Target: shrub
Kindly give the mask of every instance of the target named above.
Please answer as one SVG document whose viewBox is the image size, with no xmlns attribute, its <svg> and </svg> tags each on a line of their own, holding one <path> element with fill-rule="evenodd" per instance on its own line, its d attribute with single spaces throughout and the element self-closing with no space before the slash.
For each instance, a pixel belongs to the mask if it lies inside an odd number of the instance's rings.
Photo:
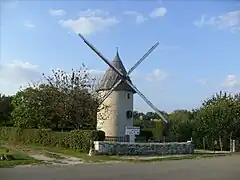
<svg viewBox="0 0 240 180">
<path fill-rule="evenodd" d="M 141 129 L 140 134 L 141 137 L 145 137 L 146 141 L 147 141 L 153 138 L 154 134 L 153 136 L 153 133 L 151 129 Z"/>
<path fill-rule="evenodd" d="M 90 140 L 97 141 L 101 141 L 105 139 L 105 134 L 103 131 L 89 130 L 76 130 L 69 132 L 55 132 L 50 130 L 38 129 L 19 129 L 11 127 L 1 127 L 0 130 L 0 140 L 5 141 L 16 143 L 29 144 L 40 144 L 46 146 L 52 146 L 56 147 L 69 148 L 83 152 L 88 152 L 88 151 L 90 147 Z"/>
</svg>

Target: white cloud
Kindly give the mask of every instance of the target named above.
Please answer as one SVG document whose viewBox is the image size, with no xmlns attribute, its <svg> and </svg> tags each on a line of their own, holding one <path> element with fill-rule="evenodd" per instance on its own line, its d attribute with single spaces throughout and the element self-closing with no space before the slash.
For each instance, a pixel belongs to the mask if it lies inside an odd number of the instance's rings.
<svg viewBox="0 0 240 180">
<path fill-rule="evenodd" d="M 212 26 L 217 28 L 220 29 L 227 29 L 231 31 L 232 32 L 240 32 L 240 11 L 233 11 L 231 12 L 230 12 L 220 15 L 216 17 L 209 17 L 209 18 L 204 15 L 201 16 L 200 20 L 194 21 L 194 25 L 198 27 L 208 26 Z"/>
<path fill-rule="evenodd" d="M 75 33 L 80 33 L 83 35 L 90 35 L 108 28 L 112 26 L 113 26 L 119 22 L 116 18 L 112 16 L 111 18 L 108 14 L 109 13 L 105 13 L 100 10 L 92 10 L 88 9 L 88 10 L 80 12 L 79 13 L 79 17 L 76 19 L 60 20 L 59 23 L 64 27 L 72 29 Z"/>
<path fill-rule="evenodd" d="M 50 15 L 55 16 L 62 16 L 66 14 L 66 12 L 64 10 L 60 9 L 51 9 L 48 11 Z"/>
<path fill-rule="evenodd" d="M 28 20 L 24 22 L 24 26 L 28 28 L 35 28 L 36 27 L 35 24 L 32 23 L 32 22 Z"/>
<path fill-rule="evenodd" d="M 100 82 L 103 77 L 103 76 L 105 72 L 105 71 L 93 69 L 89 69 L 88 71 L 90 75 L 94 77 L 98 83 Z"/>
<path fill-rule="evenodd" d="M 197 80 L 197 82 L 203 85 L 206 85 L 208 82 L 209 81 L 205 78 L 201 78 Z"/>
<path fill-rule="evenodd" d="M 164 7 L 160 7 L 155 9 L 148 15 L 152 18 L 162 17 L 165 16 L 166 12 L 167 14 L 167 9 Z"/>
<path fill-rule="evenodd" d="M 164 71 L 159 69 L 155 69 L 152 73 L 150 73 L 146 76 L 146 80 L 150 82 L 160 81 L 164 81 L 168 76 L 168 74 Z"/>
<path fill-rule="evenodd" d="M 149 19 L 145 17 L 140 13 L 136 11 L 125 11 L 124 14 L 127 15 L 133 16 L 137 19 L 134 21 L 138 24 L 140 24 L 146 21 L 147 20 Z"/>
<path fill-rule="evenodd" d="M 7 94 L 12 94 L 16 93 L 17 90 L 19 90 L 20 86 L 24 86 L 28 84 L 29 82 L 39 80 L 41 76 L 41 75 L 38 71 L 38 66 L 36 65 L 34 65 L 28 62 L 14 60 L 12 63 L 8 63 L 6 64 L 0 63 L 0 92 Z"/>
<path fill-rule="evenodd" d="M 108 16 L 109 14 L 109 12 L 107 12 L 103 11 L 99 9 L 90 10 L 92 9 L 86 9 L 88 10 L 81 11 L 77 14 L 81 17 L 81 16 L 85 17 L 100 16 Z"/>
<path fill-rule="evenodd" d="M 24 87 L 28 86 L 29 83 L 36 82 L 34 83 L 43 82 L 43 79 L 44 80 L 42 75 L 39 71 L 39 67 L 36 65 L 32 64 L 28 62 L 17 60 L 15 60 L 10 63 L 1 63 L 0 61 L 0 93 L 2 93 L 10 95 L 14 94 L 19 90 L 22 85 L 23 89 Z M 102 77 L 105 71 L 94 69 L 88 69 L 88 71 L 92 76 L 96 78 L 97 81 L 101 80 Z M 44 74 L 47 76 L 52 75 L 52 70 Z M 54 70 L 62 70 L 59 68 L 54 68 Z"/>
<path fill-rule="evenodd" d="M 89 68 L 88 72 L 93 75 L 96 76 L 101 76 L 106 72 L 102 70 L 90 69 Z"/>
<path fill-rule="evenodd" d="M 231 74 L 227 75 L 227 76 L 224 80 L 222 85 L 224 86 L 222 87 L 231 88 L 240 88 L 240 78 L 239 78 L 234 74 Z"/>
</svg>

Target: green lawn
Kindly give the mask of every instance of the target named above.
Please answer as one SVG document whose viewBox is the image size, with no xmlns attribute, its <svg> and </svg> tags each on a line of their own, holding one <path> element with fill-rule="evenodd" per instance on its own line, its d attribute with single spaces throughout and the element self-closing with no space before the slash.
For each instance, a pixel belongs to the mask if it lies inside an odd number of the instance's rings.
<svg viewBox="0 0 240 180">
<path fill-rule="evenodd" d="M 27 153 L 32 152 L 38 154 L 42 154 L 46 156 L 52 158 L 56 158 L 54 159 L 59 160 L 65 158 L 60 155 L 64 155 L 76 157 L 83 161 L 88 163 L 93 162 L 111 162 L 109 161 L 128 162 L 134 163 L 143 162 L 150 162 L 159 161 L 174 160 L 191 159 L 208 158 L 220 156 L 225 156 L 229 154 L 218 154 L 206 153 L 196 152 L 195 154 L 185 155 L 160 156 L 151 157 L 135 156 L 102 156 L 104 155 L 98 156 L 90 156 L 89 157 L 87 153 L 82 153 L 78 151 L 70 149 L 61 148 L 53 147 L 46 147 L 37 144 L 27 145 L 17 144 L 19 145 L 10 145 L 12 146 L 11 150 L 13 151 L 17 151 L 18 152 L 12 152 L 16 158 L 19 160 L 9 161 L 5 161 L 0 161 L 0 167 L 3 166 L 12 166 L 20 164 L 30 164 L 36 162 L 33 158 L 26 156 Z M 19 153 L 19 151 L 22 152 L 24 153 Z M 1 150 L 0 153 L 1 155 Z"/>
<path fill-rule="evenodd" d="M 0 160 L 0 168 L 13 167 L 17 165 L 23 165 L 35 163 L 39 163 L 40 162 L 36 160 L 31 157 L 27 156 L 26 154 L 14 151 L 9 151 L 8 153 L 6 148 L 4 148 L 0 147 L 0 155 L 7 154 L 8 154 L 13 156 L 14 160 Z"/>
<path fill-rule="evenodd" d="M 207 158 L 230 155 L 228 154 L 219 154 L 205 153 L 197 152 L 193 154 L 182 155 L 162 156 L 147 157 L 139 156 L 131 156 L 133 157 L 125 156 L 106 156 L 102 155 L 98 156 L 90 156 L 89 157 L 87 153 L 82 153 L 75 150 L 62 148 L 52 147 L 46 147 L 39 145 L 33 144 L 35 145 L 27 145 L 28 148 L 38 150 L 40 151 L 43 150 L 55 153 L 58 153 L 79 158 L 86 162 L 102 162 L 113 161 L 130 162 L 134 163 L 135 162 L 151 162 L 158 161 L 175 160 L 190 159 Z"/>
<path fill-rule="evenodd" d="M 53 147 L 45 147 L 41 145 L 35 144 L 31 144 L 33 145 L 26 145 L 25 148 L 30 148 L 28 149 L 39 151 L 48 151 L 53 153 L 57 153 L 69 156 L 71 156 L 79 158 L 86 162 L 96 162 L 111 161 L 115 161 L 120 160 L 118 156 L 88 156 L 88 154 L 87 153 L 83 153 L 72 149 L 61 148 Z M 60 157 L 56 154 L 46 153 L 42 153 L 46 156 L 58 159 L 60 159 Z"/>
</svg>

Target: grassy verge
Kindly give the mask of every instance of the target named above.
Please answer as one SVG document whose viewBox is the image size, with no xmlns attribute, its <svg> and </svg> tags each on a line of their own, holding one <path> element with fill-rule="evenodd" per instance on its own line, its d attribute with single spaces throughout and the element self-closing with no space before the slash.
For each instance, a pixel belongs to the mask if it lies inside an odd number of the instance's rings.
<svg viewBox="0 0 240 180">
<path fill-rule="evenodd" d="M 24 165 L 36 163 L 38 163 L 40 162 L 36 160 L 31 157 L 30 157 L 23 153 L 21 153 L 14 151 L 10 151 L 8 152 L 6 148 L 4 148 L 0 147 L 0 155 L 4 155 L 2 154 L 8 155 L 12 155 L 14 159 L 15 160 L 0 160 L 0 168 L 15 167 L 13 166 L 20 165 Z"/>
<path fill-rule="evenodd" d="M 43 155 L 50 158 L 59 159 L 65 159 L 65 158 L 57 154 L 52 153 L 48 152 L 44 152 L 46 153 L 43 153 Z"/>
<path fill-rule="evenodd" d="M 217 154 L 201 152 L 196 151 L 196 153 L 188 155 L 183 155 L 161 156 L 150 157 L 136 156 L 102 156 L 104 155 L 98 156 L 88 156 L 88 154 L 79 152 L 75 150 L 62 148 L 52 147 L 45 147 L 41 145 L 36 144 L 26 145 L 19 144 L 17 145 L 10 145 L 14 148 L 10 148 L 13 150 L 20 151 L 26 154 L 30 152 L 34 152 L 37 154 L 41 154 L 54 159 L 59 160 L 63 159 L 65 158 L 61 155 L 76 157 L 80 159 L 80 161 L 91 163 L 92 162 L 96 163 L 101 162 L 111 162 L 115 161 L 120 162 L 130 162 L 134 163 L 141 162 L 149 162 L 160 161 L 175 160 L 192 159 L 207 158 L 230 155 L 222 153 L 222 154 L 217 153 Z M 17 163 L 24 163 L 20 161 L 20 162 L 14 161 Z M 26 160 L 24 162 L 29 163 Z M 30 162 L 31 164 L 31 159 Z"/>
<path fill-rule="evenodd" d="M 113 161 L 117 161 L 122 160 L 117 156 L 88 156 L 88 154 L 86 153 L 82 153 L 78 151 L 71 149 L 62 148 L 52 147 L 46 147 L 36 144 L 32 144 L 30 145 L 24 146 L 33 150 L 40 151 L 49 151 L 49 153 L 44 153 L 46 156 L 58 159 L 62 158 L 62 157 L 58 155 L 58 153 L 61 154 L 69 156 L 76 157 L 83 160 L 85 162 L 98 162 Z M 53 154 L 53 153 L 57 153 L 57 154 Z M 55 156 L 57 157 L 52 157 Z"/>
<path fill-rule="evenodd" d="M 137 157 L 129 159 L 125 159 L 125 161 L 134 162 L 154 162 L 161 161 L 178 160 L 183 160 L 192 159 L 209 158 L 222 156 L 226 156 L 226 154 L 189 154 L 185 155 L 178 155 L 164 156 L 145 158 Z"/>
<path fill-rule="evenodd" d="M 67 149 L 54 147 L 42 147 L 44 146 L 33 144 L 35 145 L 30 145 L 26 146 L 26 147 L 40 151 L 43 150 L 48 151 L 53 153 L 48 153 L 50 158 L 51 156 L 54 158 L 58 159 L 58 155 L 56 154 L 51 154 L 54 153 L 59 153 L 65 155 L 76 157 L 81 159 L 85 162 L 107 162 L 111 161 L 128 162 L 133 162 L 131 163 L 138 162 L 151 162 L 158 161 L 175 160 L 192 159 L 207 158 L 223 156 L 230 155 L 228 154 L 221 153 L 216 154 L 210 153 L 205 153 L 197 152 L 193 154 L 183 155 L 160 156 L 151 157 L 135 156 L 130 157 L 128 156 L 106 156 L 102 155 L 98 156 L 88 156 L 88 154 L 79 152 L 71 149 Z"/>
</svg>

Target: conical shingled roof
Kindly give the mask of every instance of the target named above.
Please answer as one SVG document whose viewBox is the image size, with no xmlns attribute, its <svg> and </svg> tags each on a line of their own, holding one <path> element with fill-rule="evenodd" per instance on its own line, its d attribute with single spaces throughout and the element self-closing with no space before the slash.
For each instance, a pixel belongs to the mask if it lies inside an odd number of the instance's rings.
<svg viewBox="0 0 240 180">
<path fill-rule="evenodd" d="M 100 85 L 97 91 L 110 90 L 116 82 L 117 83 L 121 78 L 121 76 L 120 76 L 110 67 L 105 73 L 100 83 Z M 127 74 L 127 72 L 119 56 L 118 52 L 117 52 L 114 59 L 111 63 L 124 74 Z M 135 93 L 135 91 L 125 82 L 121 82 L 123 83 L 119 84 L 117 88 L 115 88 L 115 91 L 131 91 Z M 130 77 L 128 80 L 131 82 Z"/>
</svg>

